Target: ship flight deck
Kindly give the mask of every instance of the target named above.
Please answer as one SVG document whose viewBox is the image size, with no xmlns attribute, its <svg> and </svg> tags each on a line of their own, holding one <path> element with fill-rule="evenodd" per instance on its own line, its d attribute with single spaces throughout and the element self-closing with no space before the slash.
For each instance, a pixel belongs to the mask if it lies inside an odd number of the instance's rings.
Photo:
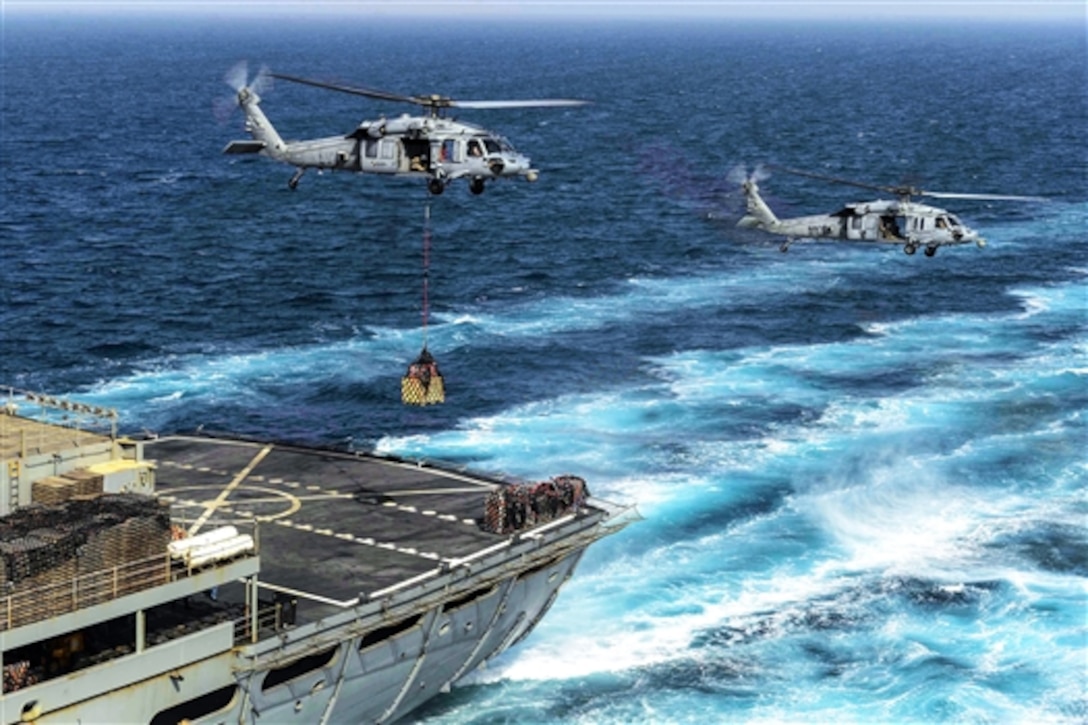
<svg viewBox="0 0 1088 725">
<path fill-rule="evenodd" d="M 156 462 L 157 493 L 173 504 L 175 521 L 181 520 L 191 536 L 217 526 L 256 520 L 260 525 L 261 586 L 304 597 L 298 609 L 308 620 L 350 605 L 438 570 L 450 570 L 512 538 L 488 532 L 481 527 L 487 495 L 504 482 L 476 474 L 436 468 L 420 462 L 364 454 L 231 439 L 174 436 L 144 441 L 145 457 Z M 594 502 L 560 520 L 524 532 L 528 535 L 585 518 L 585 526 L 598 522 L 605 513 Z"/>
</svg>

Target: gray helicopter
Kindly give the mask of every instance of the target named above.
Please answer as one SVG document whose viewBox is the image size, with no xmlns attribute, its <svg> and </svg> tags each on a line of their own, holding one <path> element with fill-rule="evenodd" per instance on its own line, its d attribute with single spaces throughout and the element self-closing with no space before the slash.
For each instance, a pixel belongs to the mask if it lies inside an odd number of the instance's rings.
<svg viewBox="0 0 1088 725">
<path fill-rule="evenodd" d="M 783 167 L 759 167 L 740 182 L 747 204 L 747 214 L 739 220 L 737 227 L 756 229 L 787 237 L 779 248 L 785 253 L 797 239 L 830 239 L 862 243 L 885 243 L 902 245 L 906 254 L 913 255 L 920 246 L 928 257 L 933 257 L 940 247 L 970 244 L 985 247 L 986 241 L 978 232 L 962 223 L 955 215 L 944 209 L 913 202 L 910 197 L 925 196 L 937 198 L 1020 201 L 1046 201 L 1038 197 L 925 191 L 912 186 L 879 186 Z M 834 213 L 782 219 L 776 216 L 760 195 L 758 181 L 768 178 L 767 169 L 775 169 L 802 176 L 886 192 L 895 195 L 898 199 L 850 203 Z"/>
<path fill-rule="evenodd" d="M 294 190 L 306 169 L 337 170 L 426 179 L 430 194 L 441 194 L 448 183 L 466 177 L 472 194 L 481 194 L 488 180 L 521 177 L 531 182 L 538 179 L 539 171 L 503 137 L 480 127 L 446 118 L 443 114 L 449 108 L 480 109 L 581 106 L 589 102 L 583 100 L 557 99 L 494 101 L 461 101 L 438 95 L 407 96 L 371 89 L 322 82 L 294 76 L 272 73 L 263 67 L 252 82 L 247 82 L 247 69 L 244 60 L 229 71 L 224 80 L 237 92 L 233 101 L 243 110 L 251 140 L 232 141 L 224 149 L 224 154 L 258 154 L 295 166 L 296 170 L 287 185 Z M 260 93 L 269 90 L 273 78 L 377 99 L 414 104 L 426 109 L 426 115 L 385 118 L 362 122 L 349 134 L 309 140 L 284 141 L 260 108 Z"/>
</svg>

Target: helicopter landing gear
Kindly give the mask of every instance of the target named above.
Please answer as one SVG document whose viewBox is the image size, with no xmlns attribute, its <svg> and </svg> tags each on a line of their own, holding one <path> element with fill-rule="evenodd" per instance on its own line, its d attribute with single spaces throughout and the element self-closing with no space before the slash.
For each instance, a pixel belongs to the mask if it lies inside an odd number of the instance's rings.
<svg viewBox="0 0 1088 725">
<path fill-rule="evenodd" d="M 435 178 L 428 179 L 428 191 L 433 195 L 440 195 L 444 190 L 445 184 L 441 179 Z"/>
<path fill-rule="evenodd" d="M 936 254 L 938 247 L 934 246 L 927 246 L 924 251 L 925 255 L 928 257 L 932 257 Z"/>
<path fill-rule="evenodd" d="M 780 252 L 785 253 L 789 252 L 790 245 L 795 241 L 791 238 L 787 238 L 784 242 L 781 243 L 780 248 Z"/>
<path fill-rule="evenodd" d="M 904 252 L 908 255 L 914 255 L 918 247 L 914 244 L 907 243 L 904 247 Z"/>
<path fill-rule="evenodd" d="M 288 182 L 289 189 L 293 190 L 297 189 L 298 184 L 305 171 L 305 168 L 298 168 L 292 176 Z"/>
<path fill-rule="evenodd" d="M 469 183 L 469 188 L 472 194 L 479 195 L 483 193 L 485 188 L 484 179 L 477 177 L 473 177 Z"/>
</svg>

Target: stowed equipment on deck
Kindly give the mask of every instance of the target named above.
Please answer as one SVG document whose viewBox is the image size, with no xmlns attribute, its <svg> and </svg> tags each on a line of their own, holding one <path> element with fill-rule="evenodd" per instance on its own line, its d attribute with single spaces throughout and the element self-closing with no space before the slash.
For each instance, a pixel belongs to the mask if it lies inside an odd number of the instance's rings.
<svg viewBox="0 0 1088 725">
<path fill-rule="evenodd" d="M 576 511 L 584 505 L 589 494 L 585 479 L 572 475 L 562 475 L 545 482 L 528 484 L 510 484 L 496 488 L 489 493 L 485 501 L 485 512 L 481 523 L 484 530 L 498 534 L 513 533 L 539 524 L 546 523 Z"/>
</svg>

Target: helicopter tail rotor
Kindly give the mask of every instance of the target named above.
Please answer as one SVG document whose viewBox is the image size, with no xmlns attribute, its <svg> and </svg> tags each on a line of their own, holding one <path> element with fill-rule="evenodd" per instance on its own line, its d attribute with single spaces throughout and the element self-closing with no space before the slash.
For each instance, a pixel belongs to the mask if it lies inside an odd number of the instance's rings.
<svg viewBox="0 0 1088 725">
<path fill-rule="evenodd" d="M 742 163 L 731 168 L 726 174 L 726 178 L 730 183 L 741 186 L 749 182 L 759 182 L 768 179 L 771 175 L 768 167 L 762 164 L 758 164 L 749 169 L 746 164 Z"/>
<path fill-rule="evenodd" d="M 224 82 L 233 89 L 236 93 L 240 93 L 244 90 L 248 90 L 259 95 L 273 89 L 274 77 L 267 65 L 262 65 L 251 81 L 248 77 L 248 64 L 247 60 L 241 60 L 224 74 Z"/>
<path fill-rule="evenodd" d="M 223 76 L 224 82 L 234 90 L 234 94 L 228 97 L 215 99 L 213 108 L 216 118 L 222 123 L 227 122 L 235 109 L 241 106 L 243 99 L 248 96 L 252 97 L 259 101 L 261 95 L 270 91 L 274 85 L 273 75 L 267 66 L 262 65 L 257 74 L 250 80 L 248 74 L 248 62 L 243 59 L 230 68 Z"/>
</svg>

